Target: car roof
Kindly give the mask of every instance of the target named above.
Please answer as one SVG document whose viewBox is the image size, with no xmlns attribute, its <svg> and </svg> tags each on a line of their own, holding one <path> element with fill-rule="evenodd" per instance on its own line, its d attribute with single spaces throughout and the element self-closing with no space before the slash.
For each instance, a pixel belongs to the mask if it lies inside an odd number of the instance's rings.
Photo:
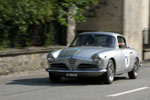
<svg viewBox="0 0 150 100">
<path fill-rule="evenodd" d="M 84 32 L 79 34 L 80 35 L 87 35 L 85 34 L 89 35 L 87 34 L 91 35 L 90 34 L 103 35 L 116 36 L 114 37 L 119 36 L 125 37 L 124 36 L 118 33 L 108 32 Z"/>
</svg>

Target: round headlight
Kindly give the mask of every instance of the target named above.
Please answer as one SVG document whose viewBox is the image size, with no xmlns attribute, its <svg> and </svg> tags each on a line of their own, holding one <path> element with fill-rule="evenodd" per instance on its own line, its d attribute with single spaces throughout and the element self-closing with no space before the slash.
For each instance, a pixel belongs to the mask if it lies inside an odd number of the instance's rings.
<svg viewBox="0 0 150 100">
<path fill-rule="evenodd" d="M 48 54 L 47 57 L 49 63 L 55 62 L 54 61 L 55 59 L 52 54 Z"/>
<path fill-rule="evenodd" d="M 101 59 L 98 54 L 97 54 L 93 56 L 93 60 L 95 63 L 99 63 L 101 60 Z"/>
</svg>

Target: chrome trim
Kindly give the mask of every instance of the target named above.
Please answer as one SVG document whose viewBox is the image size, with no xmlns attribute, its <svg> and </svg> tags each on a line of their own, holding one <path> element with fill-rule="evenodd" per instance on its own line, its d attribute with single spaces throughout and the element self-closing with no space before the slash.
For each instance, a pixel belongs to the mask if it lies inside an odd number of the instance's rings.
<svg viewBox="0 0 150 100">
<path fill-rule="evenodd" d="M 81 70 L 83 71 L 79 70 L 58 70 L 46 69 L 47 72 L 60 72 L 65 73 L 63 72 L 68 73 L 72 73 L 70 72 L 77 73 L 85 73 L 83 72 L 89 73 L 93 73 L 98 72 L 103 73 L 108 71 L 105 69 L 92 71 L 85 71 Z"/>
</svg>

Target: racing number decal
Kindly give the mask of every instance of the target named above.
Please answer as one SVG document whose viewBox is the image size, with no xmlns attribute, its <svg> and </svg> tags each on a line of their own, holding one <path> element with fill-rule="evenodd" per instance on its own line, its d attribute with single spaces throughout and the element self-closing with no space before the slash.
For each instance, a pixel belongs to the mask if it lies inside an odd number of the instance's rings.
<svg viewBox="0 0 150 100">
<path fill-rule="evenodd" d="M 125 62 L 125 66 L 128 67 L 129 67 L 130 61 L 130 57 L 129 53 L 130 52 L 124 51 Z"/>
</svg>

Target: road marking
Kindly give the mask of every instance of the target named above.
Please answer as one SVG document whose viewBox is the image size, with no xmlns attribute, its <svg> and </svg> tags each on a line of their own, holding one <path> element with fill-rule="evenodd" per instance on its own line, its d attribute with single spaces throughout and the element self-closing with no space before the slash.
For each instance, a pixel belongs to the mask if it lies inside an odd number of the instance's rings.
<svg viewBox="0 0 150 100">
<path fill-rule="evenodd" d="M 150 87 L 141 87 L 143 88 L 139 88 L 127 91 L 115 94 L 109 95 L 106 97 L 114 97 L 122 95 L 127 94 L 134 92 L 140 91 L 146 89 Z"/>
</svg>

